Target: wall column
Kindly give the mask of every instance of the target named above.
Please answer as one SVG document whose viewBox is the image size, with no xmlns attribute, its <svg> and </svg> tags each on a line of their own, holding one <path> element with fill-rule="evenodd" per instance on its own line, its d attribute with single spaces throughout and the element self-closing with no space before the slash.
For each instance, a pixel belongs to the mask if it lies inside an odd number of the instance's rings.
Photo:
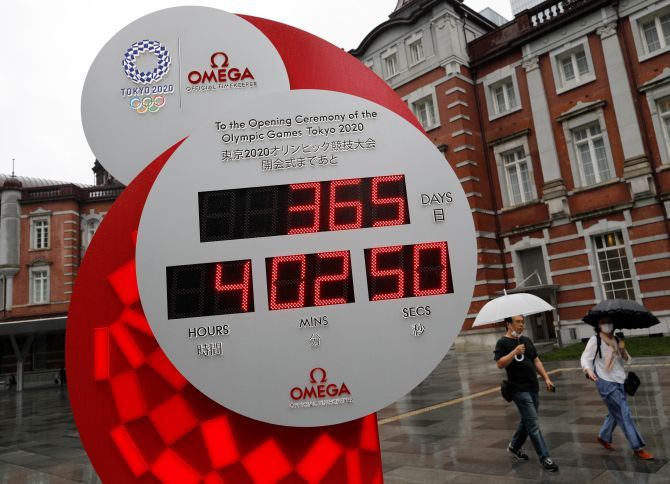
<svg viewBox="0 0 670 484">
<path fill-rule="evenodd" d="M 24 363 L 34 340 L 34 335 L 30 334 L 20 349 L 15 336 L 16 335 L 10 335 L 10 339 L 17 362 L 16 389 L 17 392 L 22 392 L 24 388 Z"/>
<path fill-rule="evenodd" d="M 535 138 L 537 142 L 544 183 L 542 200 L 547 204 L 551 218 L 559 218 L 568 216 L 569 212 L 566 195 L 565 183 L 561 175 L 553 130 L 552 122 L 539 66 L 539 60 L 537 56 L 525 59 L 523 65 L 526 73 L 535 133 Z"/>
<path fill-rule="evenodd" d="M 626 67 L 617 32 L 615 23 L 610 23 L 597 29 L 603 47 L 604 57 L 619 134 L 624 154 L 624 168 L 623 175 L 629 184 L 633 197 L 640 198 L 653 195 L 654 190 L 651 175 L 651 167 L 645 151 L 628 77 Z"/>
</svg>

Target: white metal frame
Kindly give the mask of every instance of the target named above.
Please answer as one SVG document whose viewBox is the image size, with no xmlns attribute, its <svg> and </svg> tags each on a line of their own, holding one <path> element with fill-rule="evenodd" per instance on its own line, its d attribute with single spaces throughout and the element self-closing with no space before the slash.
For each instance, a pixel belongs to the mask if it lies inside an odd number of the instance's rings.
<svg viewBox="0 0 670 484">
<path fill-rule="evenodd" d="M 563 93 L 593 81 L 596 80 L 595 71 L 593 67 L 593 62 L 587 37 L 583 37 L 566 44 L 550 53 L 550 56 L 557 95 Z M 575 75 L 575 79 L 566 80 L 563 66 L 561 60 L 570 57 Z M 576 53 L 581 50 L 584 52 L 585 59 L 587 64 L 588 72 L 580 75 L 576 59 Z"/>
<path fill-rule="evenodd" d="M 30 217 L 30 249 L 35 250 L 46 250 L 50 248 L 51 230 L 50 216 L 47 214 L 45 215 L 36 215 Z M 42 241 L 45 237 L 44 245 L 39 245 Z M 46 230 L 46 236 L 43 235 L 43 230 Z M 42 235 L 40 235 L 41 231 Z"/>
<path fill-rule="evenodd" d="M 502 190 L 503 205 L 506 207 L 513 207 L 522 205 L 537 200 L 537 193 L 534 176 L 532 157 L 530 153 L 527 136 L 523 135 L 497 145 L 494 148 L 494 154 L 498 168 L 498 174 Z M 510 192 L 510 183 L 507 170 L 505 164 L 504 155 L 510 152 L 522 148 L 526 156 L 529 174 L 531 198 L 520 203 L 515 204 L 512 199 Z"/>
<path fill-rule="evenodd" d="M 423 32 L 417 32 L 414 34 L 405 41 L 407 49 L 407 53 L 408 63 L 411 68 L 426 59 L 426 56 L 423 39 Z M 413 55 L 415 46 L 419 46 L 416 51 L 417 56 Z"/>
<path fill-rule="evenodd" d="M 484 85 L 485 96 L 487 101 L 488 117 L 490 121 L 507 115 L 522 109 L 522 105 L 518 85 L 516 74 L 516 65 L 512 64 L 504 67 L 487 75 L 482 81 Z M 500 112 L 499 107 L 493 94 L 495 87 L 501 84 L 511 84 L 513 92 L 516 99 L 516 103 L 513 107 L 509 105 L 509 94 L 507 89 L 503 88 L 504 95 L 506 103 L 508 109 Z"/>
<path fill-rule="evenodd" d="M 591 269 L 592 281 L 601 281 L 600 271 L 598 266 L 599 262 L 595 251 L 594 236 L 600 235 L 612 232 L 621 231 L 624 241 L 624 247 L 628 261 L 635 295 L 637 301 L 641 303 L 641 293 L 628 232 L 628 226 L 626 221 L 613 221 L 602 219 L 596 224 L 583 230 L 582 234 L 584 237 L 589 261 L 589 265 Z M 599 302 L 605 299 L 602 282 L 595 285 L 596 300 Z"/>
<path fill-rule="evenodd" d="M 400 72 L 399 67 L 398 60 L 398 52 L 396 47 L 388 48 L 381 56 L 382 60 L 384 79 L 390 79 L 395 76 Z M 390 64 L 392 64 L 393 70 L 389 69 Z M 392 59 L 392 62 L 389 61 Z"/>
<path fill-rule="evenodd" d="M 662 33 L 659 18 L 670 13 L 670 0 L 664 0 L 651 4 L 646 8 L 629 17 L 631 27 L 639 61 L 642 62 L 649 59 L 670 51 L 670 43 L 666 42 Z M 651 52 L 649 51 L 642 27 L 643 24 L 651 20 L 654 19 L 661 48 Z"/>
<path fill-rule="evenodd" d="M 420 122 L 421 120 L 416 110 L 416 105 L 429 99 L 430 99 L 433 109 L 433 123 L 429 125 L 424 125 L 422 124 L 426 132 L 441 126 L 439 107 L 437 101 L 436 91 L 433 85 L 426 85 L 412 92 L 403 98 Z"/>
<path fill-rule="evenodd" d="M 572 170 L 573 180 L 576 188 L 584 188 L 590 186 L 586 184 L 583 173 L 583 169 L 580 158 L 577 151 L 573 131 L 583 126 L 593 123 L 598 122 L 599 124 L 606 154 L 606 158 L 611 176 L 609 180 L 604 180 L 600 183 L 603 183 L 616 178 L 616 173 L 604 116 L 603 108 L 597 108 L 583 114 L 567 119 L 563 122 L 563 128 Z"/>
<path fill-rule="evenodd" d="M 649 90 L 646 93 L 647 100 L 660 154 L 661 161 L 663 165 L 670 165 L 670 134 L 664 124 L 663 115 L 660 110 L 660 103 L 670 98 L 670 69 L 666 68 L 667 76 L 664 83 L 657 87 Z"/>
<path fill-rule="evenodd" d="M 50 267 L 47 265 L 36 265 L 29 268 L 29 300 L 30 304 L 48 304 L 50 301 Z M 44 299 L 37 299 L 36 288 L 36 273 L 45 272 L 44 283 Z"/>
</svg>

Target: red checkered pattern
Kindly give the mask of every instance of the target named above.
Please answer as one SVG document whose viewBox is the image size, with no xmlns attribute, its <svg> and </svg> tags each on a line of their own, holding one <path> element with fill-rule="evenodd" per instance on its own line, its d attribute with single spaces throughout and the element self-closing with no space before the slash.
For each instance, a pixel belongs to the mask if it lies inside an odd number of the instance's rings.
<svg viewBox="0 0 670 484">
<path fill-rule="evenodd" d="M 227 410 L 209 399 L 187 382 L 165 355 L 154 338 L 141 308 L 135 273 L 134 254 L 135 235 L 144 200 L 150 186 L 147 176 L 129 186 L 107 216 L 91 246 L 79 275 L 68 324 L 68 371 L 75 415 L 83 441 L 94 465 L 105 482 L 228 483 L 318 483 L 337 482 L 366 483 L 383 481 L 375 416 L 336 426 L 307 429 L 276 426 L 251 420 Z M 169 151 L 146 170 L 157 173 L 169 156 Z"/>
</svg>

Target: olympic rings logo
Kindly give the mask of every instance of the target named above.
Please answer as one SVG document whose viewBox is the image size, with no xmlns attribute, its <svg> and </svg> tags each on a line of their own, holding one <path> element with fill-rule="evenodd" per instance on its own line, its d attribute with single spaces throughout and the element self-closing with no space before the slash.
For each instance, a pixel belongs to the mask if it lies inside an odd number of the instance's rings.
<svg viewBox="0 0 670 484">
<path fill-rule="evenodd" d="M 143 114 L 148 112 L 153 113 L 157 112 L 166 105 L 166 101 L 165 96 L 160 96 L 146 97 L 142 98 L 134 97 L 130 99 L 130 109 L 135 111 L 139 114 Z"/>
<path fill-rule="evenodd" d="M 171 62 L 171 58 L 166 47 L 159 42 L 148 40 L 142 40 L 133 44 L 124 54 L 123 65 L 124 71 L 127 77 L 136 83 L 143 84 L 148 84 L 159 81 L 168 73 Z M 156 67 L 150 71 L 140 71 L 135 64 L 139 54 L 150 53 L 156 57 L 157 61 Z"/>
</svg>

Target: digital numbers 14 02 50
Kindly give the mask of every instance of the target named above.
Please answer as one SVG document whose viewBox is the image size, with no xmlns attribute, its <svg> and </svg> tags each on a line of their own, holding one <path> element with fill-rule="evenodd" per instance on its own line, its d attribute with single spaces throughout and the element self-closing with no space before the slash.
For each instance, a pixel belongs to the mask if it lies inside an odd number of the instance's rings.
<svg viewBox="0 0 670 484">
<path fill-rule="evenodd" d="M 350 250 L 299 254 L 266 258 L 265 263 L 269 310 L 282 310 L 318 306 L 346 304 L 355 302 Z M 188 318 L 215 315 L 254 312 L 254 304 L 251 260 L 232 261 L 168 267 L 166 271 L 167 289 L 168 319 Z M 454 292 L 451 274 L 448 245 L 445 241 L 371 248 L 364 250 L 369 300 L 376 301 L 447 294 Z"/>
</svg>

